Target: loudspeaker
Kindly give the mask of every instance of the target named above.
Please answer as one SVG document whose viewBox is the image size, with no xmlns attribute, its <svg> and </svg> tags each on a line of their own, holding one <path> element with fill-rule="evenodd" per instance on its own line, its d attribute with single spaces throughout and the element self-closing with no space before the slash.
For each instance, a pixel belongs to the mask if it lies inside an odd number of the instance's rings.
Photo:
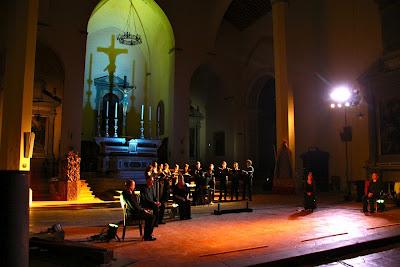
<svg viewBox="0 0 400 267">
<path fill-rule="evenodd" d="M 342 128 L 344 129 L 343 130 L 340 134 L 341 139 L 343 142 L 347 142 L 352 141 L 352 127 L 350 126 L 346 126 Z"/>
</svg>

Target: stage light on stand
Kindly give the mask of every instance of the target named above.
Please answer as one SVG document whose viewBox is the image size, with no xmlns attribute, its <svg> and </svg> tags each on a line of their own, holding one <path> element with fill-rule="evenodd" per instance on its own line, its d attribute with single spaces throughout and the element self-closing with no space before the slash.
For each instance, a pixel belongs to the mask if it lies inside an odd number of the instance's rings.
<svg viewBox="0 0 400 267">
<path fill-rule="evenodd" d="M 336 106 L 333 102 L 330 106 L 331 108 L 335 108 Z"/>
<path fill-rule="evenodd" d="M 356 105 L 360 102 L 360 96 L 359 91 L 355 89 L 351 89 L 348 85 L 341 85 L 340 86 L 334 87 L 330 95 L 331 100 L 335 103 L 330 106 L 335 105 L 339 108 L 344 107 L 344 125 L 343 130 L 340 134 L 341 139 L 345 144 L 345 176 L 347 187 L 347 195 L 344 197 L 349 200 L 351 198 L 351 194 L 349 176 L 349 165 L 348 146 L 348 142 L 350 142 L 352 138 L 352 134 L 351 127 L 347 125 L 347 108 Z"/>
<path fill-rule="evenodd" d="M 330 94 L 330 98 L 334 101 L 338 103 L 343 103 L 348 102 L 352 95 L 352 93 L 348 86 L 342 85 L 334 88 L 332 92 Z"/>
</svg>

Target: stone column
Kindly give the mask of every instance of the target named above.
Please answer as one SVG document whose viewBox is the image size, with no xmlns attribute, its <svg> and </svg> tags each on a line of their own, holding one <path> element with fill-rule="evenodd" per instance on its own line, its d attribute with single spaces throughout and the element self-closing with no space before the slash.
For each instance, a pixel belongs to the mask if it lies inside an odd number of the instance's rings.
<svg viewBox="0 0 400 267">
<path fill-rule="evenodd" d="M 293 93 L 288 81 L 287 53 L 286 40 L 287 35 L 286 28 L 286 18 L 288 5 L 287 0 L 271 0 L 272 9 L 273 31 L 274 61 L 275 80 L 276 92 L 276 119 L 277 141 L 277 147 L 279 148 L 282 144 L 283 140 L 287 140 L 291 154 L 292 176 L 294 175 L 295 157 L 295 143 L 294 120 L 294 106 Z M 283 187 L 290 187 L 294 186 L 288 180 L 287 182 L 281 181 L 284 182 Z M 285 177 L 292 180 L 293 177 Z M 276 186 L 275 182 L 279 180 L 277 178 L 274 183 Z"/>
<path fill-rule="evenodd" d="M 1 131 L 0 160 L 0 188 L 2 188 L 2 205 L 3 209 L 1 218 L 1 249 L 3 255 L 1 261 L 1 266 L 29 266 L 29 182 L 30 158 L 24 157 L 24 133 L 31 133 L 33 86 L 35 61 L 38 6 L 38 0 L 7 0 L 5 6 L 5 10 L 0 11 L 6 18 L 6 33 L 3 37 L 6 43 L 6 57 L 4 79 L 2 116 Z"/>
<path fill-rule="evenodd" d="M 191 74 L 189 68 L 184 64 L 187 64 L 184 54 L 185 52 L 180 49 L 175 48 L 170 52 L 175 54 L 175 67 L 174 92 L 172 95 L 171 104 L 172 110 L 170 134 L 169 147 L 170 154 L 168 157 L 168 161 L 182 163 L 187 162 L 189 158 L 189 126 L 190 84 Z"/>
</svg>

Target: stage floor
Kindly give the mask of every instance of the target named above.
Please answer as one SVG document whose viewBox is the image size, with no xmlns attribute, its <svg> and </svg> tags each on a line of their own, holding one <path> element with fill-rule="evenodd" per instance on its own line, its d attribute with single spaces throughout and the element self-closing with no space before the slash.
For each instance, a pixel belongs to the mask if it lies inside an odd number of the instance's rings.
<svg viewBox="0 0 400 267">
<path fill-rule="evenodd" d="M 343 195 L 319 195 L 317 209 L 312 213 L 301 211 L 302 197 L 292 195 L 257 195 L 249 207 L 255 210 L 250 213 L 239 213 L 219 215 L 212 215 L 212 211 L 217 208 L 217 204 L 210 206 L 197 206 L 192 208 L 193 220 L 168 220 L 166 224 L 154 229 L 154 236 L 158 239 L 153 242 L 140 241 L 138 227 L 128 227 L 125 242 L 112 241 L 108 243 L 87 242 L 93 245 L 114 250 L 114 259 L 112 266 L 244 266 L 262 264 L 322 251 L 333 251 L 341 247 L 400 235 L 400 208 L 391 207 L 385 212 L 365 215 L 361 210 L 361 203 L 353 202 L 343 202 Z M 89 237 L 100 232 L 109 223 L 121 221 L 122 213 L 120 208 L 95 205 L 93 207 L 53 208 L 49 207 L 30 209 L 30 232 L 43 231 L 55 223 L 60 223 L 65 231 L 65 239 L 84 242 Z M 246 202 L 222 202 L 221 208 L 226 209 L 245 207 Z M 121 226 L 118 230 L 119 237 L 123 234 Z"/>
</svg>

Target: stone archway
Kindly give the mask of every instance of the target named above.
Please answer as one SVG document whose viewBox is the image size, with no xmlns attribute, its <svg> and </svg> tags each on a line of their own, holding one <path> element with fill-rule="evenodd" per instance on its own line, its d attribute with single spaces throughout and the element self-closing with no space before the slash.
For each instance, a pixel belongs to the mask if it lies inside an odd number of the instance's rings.
<svg viewBox="0 0 400 267">
<path fill-rule="evenodd" d="M 95 8 L 88 22 L 87 32 L 88 30 L 85 72 L 83 118 L 82 126 L 83 130 L 82 141 L 93 141 L 93 137 L 101 135 L 102 130 L 99 131 L 99 117 L 100 112 L 106 111 L 106 107 L 102 105 L 100 100 L 106 94 L 110 92 L 109 83 L 113 82 L 115 86 L 111 89 L 118 99 L 117 107 L 118 111 L 118 129 L 118 136 L 139 137 L 140 132 L 141 106 L 144 105 L 145 133 L 151 138 L 156 136 L 157 121 L 155 119 L 157 105 L 161 100 L 164 104 L 165 121 L 169 121 L 172 113 L 171 96 L 173 91 L 174 65 L 174 53 L 169 53 L 174 46 L 174 37 L 172 28 L 167 17 L 155 1 L 128 0 L 124 1 L 116 0 L 102 0 Z M 131 33 L 140 35 L 142 42 L 136 45 L 131 45 L 118 40 L 118 35 L 127 30 L 127 24 Z M 170 124 L 165 124 L 164 134 L 161 138 L 167 137 L 170 133 Z M 110 106 L 110 110 L 115 108 Z"/>
<path fill-rule="evenodd" d="M 271 182 L 274 173 L 276 146 L 276 133 L 275 88 L 275 81 L 273 77 L 268 75 L 264 75 L 256 80 L 251 87 L 250 92 L 247 98 L 248 120 L 248 135 L 247 133 L 248 154 L 253 156 L 255 165 L 257 167 L 257 176 L 263 179 L 270 178 Z"/>
<path fill-rule="evenodd" d="M 33 200 L 48 200 L 50 196 L 49 193 L 49 180 L 53 177 L 58 177 L 60 158 L 60 150 L 59 146 L 61 138 L 61 131 L 62 105 L 64 90 L 64 68 L 60 59 L 52 49 L 43 44 L 38 43 L 36 49 L 35 71 L 33 97 L 32 114 L 32 130 L 35 134 L 35 141 L 32 159 L 31 160 L 31 186 L 33 194 Z"/>
<path fill-rule="evenodd" d="M 219 120 L 218 115 L 215 108 L 220 106 L 215 104 L 219 101 L 216 97 L 215 91 L 220 89 L 220 79 L 211 66 L 204 64 L 198 67 L 193 73 L 190 84 L 190 101 L 189 124 L 189 157 L 191 161 L 202 160 L 214 160 L 216 156 L 215 150 L 212 139 L 215 132 L 222 131 L 217 127 Z"/>
</svg>

